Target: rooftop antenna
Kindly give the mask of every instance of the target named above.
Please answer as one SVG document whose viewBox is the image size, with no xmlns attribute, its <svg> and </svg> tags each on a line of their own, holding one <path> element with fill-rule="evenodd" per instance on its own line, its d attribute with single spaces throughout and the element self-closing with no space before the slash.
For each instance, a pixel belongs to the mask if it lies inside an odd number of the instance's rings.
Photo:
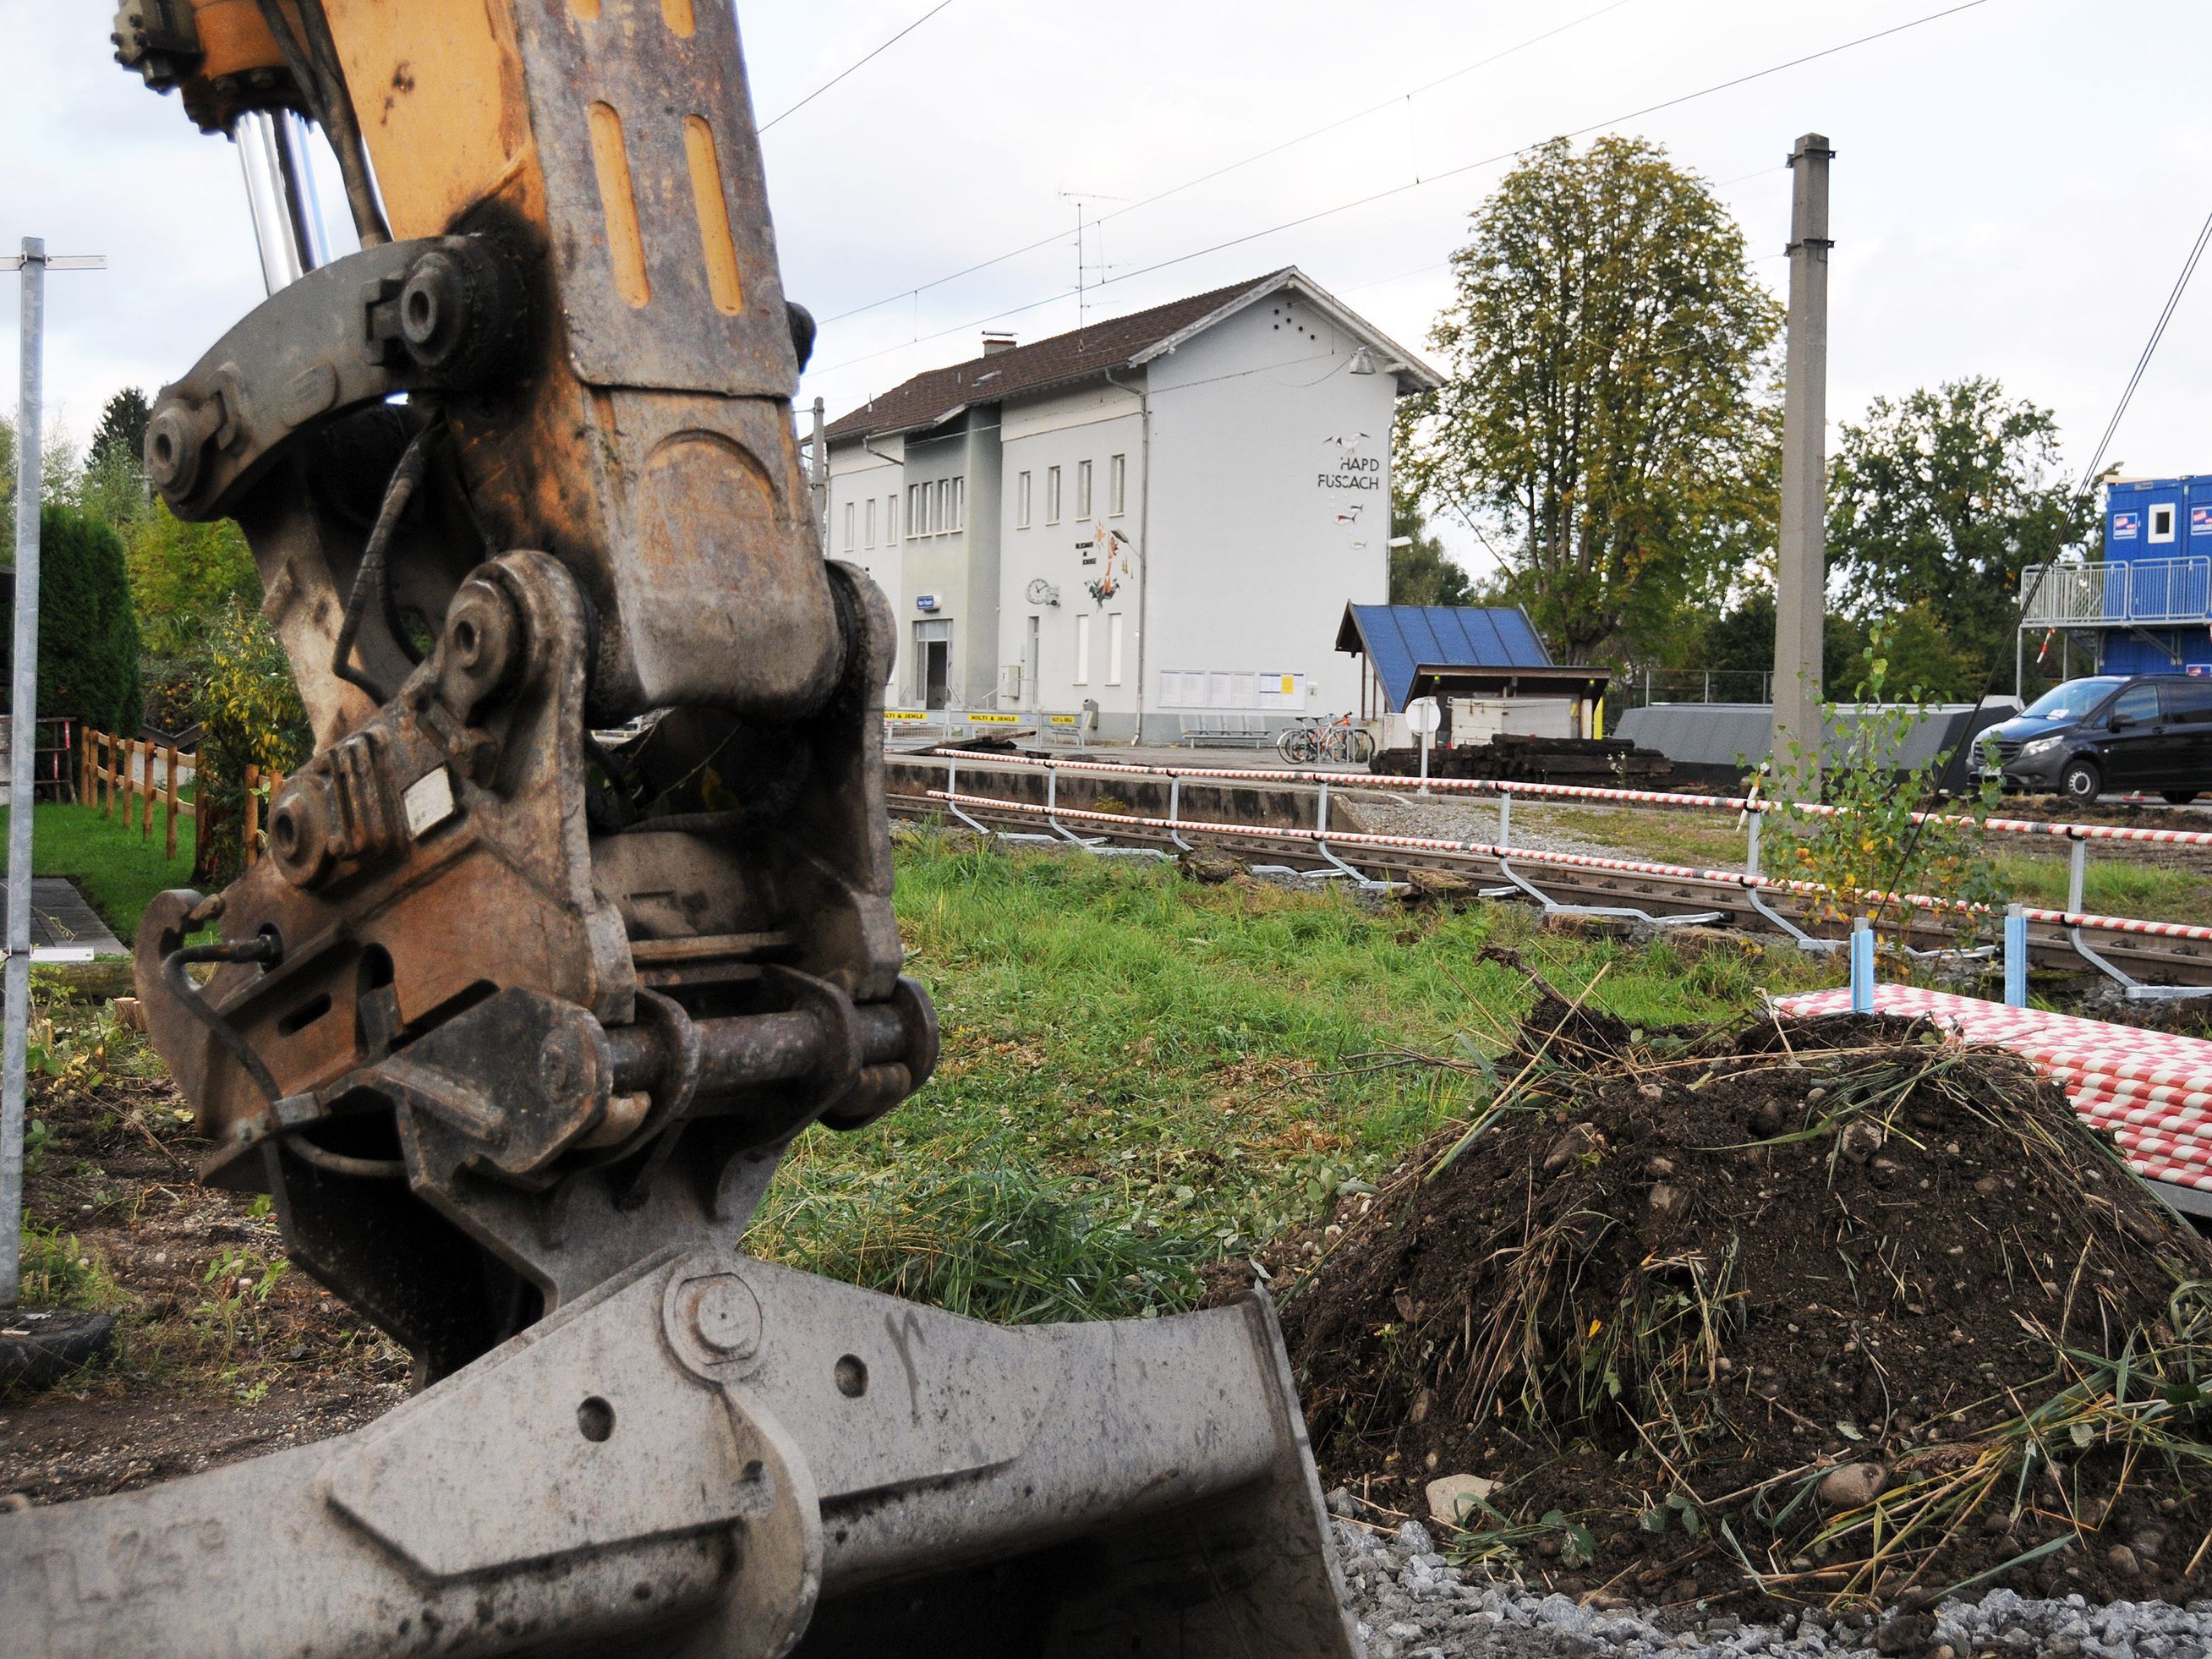
<svg viewBox="0 0 2212 1659">
<path fill-rule="evenodd" d="M 1079 314 L 1079 333 L 1087 322 L 1088 275 L 1095 270 L 1103 283 L 1105 272 L 1114 268 L 1103 259 L 1102 217 L 1089 222 L 1091 229 L 1098 234 L 1098 260 L 1087 264 L 1085 258 L 1085 207 L 1101 202 L 1127 202 L 1128 198 L 1101 192 L 1063 189 L 1057 193 L 1061 199 L 1074 202 L 1076 213 L 1075 249 L 1077 257 Z"/>
</svg>

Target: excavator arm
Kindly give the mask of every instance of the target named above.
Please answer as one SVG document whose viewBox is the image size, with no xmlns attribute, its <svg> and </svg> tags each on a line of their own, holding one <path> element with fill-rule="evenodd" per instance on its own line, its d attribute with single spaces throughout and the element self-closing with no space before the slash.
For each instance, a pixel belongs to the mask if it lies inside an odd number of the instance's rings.
<svg viewBox="0 0 2212 1659">
<path fill-rule="evenodd" d="M 1340 1656 L 1353 1651 L 1294 1393 L 1266 1300 L 1173 1320 L 1006 1332 L 747 1259 L 742 1236 L 788 1144 L 810 1126 L 859 1132 L 923 1085 L 938 1056 L 935 1014 L 901 966 L 882 779 L 880 713 L 895 623 L 866 575 L 823 557 L 791 412 L 813 326 L 783 295 L 731 0 L 129 0 L 117 21 L 118 56 L 214 133 L 264 124 L 301 270 L 158 397 L 146 436 L 149 478 L 178 516 L 241 525 L 318 744 L 269 805 L 267 854 L 220 895 L 163 894 L 139 931 L 137 969 L 150 1033 L 215 1146 L 204 1179 L 271 1192 L 291 1256 L 415 1353 L 422 1394 L 359 1434 L 127 1496 L 0 1518 L 0 1628 L 39 1632 L 33 1652 L 841 1654 L 895 1641 L 919 1652 Z M 362 248 L 313 269 L 297 115 L 331 142 Z"/>
</svg>

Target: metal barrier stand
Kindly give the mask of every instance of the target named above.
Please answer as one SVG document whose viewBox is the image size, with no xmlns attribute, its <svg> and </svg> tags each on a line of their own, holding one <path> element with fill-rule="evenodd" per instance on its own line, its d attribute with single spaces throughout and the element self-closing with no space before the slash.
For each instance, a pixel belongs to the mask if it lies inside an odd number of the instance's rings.
<svg viewBox="0 0 2212 1659">
<path fill-rule="evenodd" d="M 2121 987 L 2124 997 L 2132 1000 L 2183 1000 L 2212 995 L 2212 987 L 2153 986 L 2142 983 L 2088 945 L 2077 920 L 2087 914 L 2085 900 L 2087 836 L 2078 834 L 2069 836 L 2070 843 L 2067 932 L 2073 951 L 2098 971 Z"/>
<path fill-rule="evenodd" d="M 1749 905 L 1759 916 L 1790 939 L 1801 951 L 1822 955 L 1844 947 L 1844 941 L 1822 939 L 1811 935 L 1766 902 L 1760 891 L 1765 882 L 1761 864 L 1763 809 L 1755 802 L 1747 805 L 1744 814 L 1747 838 L 1745 872 L 1747 880 L 1744 890 Z"/>
<path fill-rule="evenodd" d="M 1575 905 L 1559 903 L 1515 871 L 1508 857 L 1511 851 L 1510 790 L 1501 790 L 1499 841 L 1495 853 L 1498 868 L 1516 890 L 1537 902 L 1546 915 L 1613 917 L 1635 921 L 1658 929 L 1711 923 L 1721 920 L 1723 913 L 1718 910 L 1662 917 L 1632 907 Z M 1511 890 L 1492 890 L 1501 896 Z"/>
<path fill-rule="evenodd" d="M 1758 797 L 1719 797 L 1493 780 L 1440 780 L 1432 787 L 1451 793 L 1495 793 L 1500 804 L 1499 843 L 1491 849 L 1471 842 L 1435 840 L 1435 848 L 1494 860 L 1511 886 L 1482 890 L 1486 897 L 1529 897 L 1549 913 L 1626 916 L 1658 927 L 1716 920 L 1723 912 L 1662 918 L 1631 908 L 1564 905 L 1550 898 L 1511 866 L 1511 803 L 1515 794 L 1738 812 L 1747 836 L 1744 872 L 1726 875 L 1759 918 L 1805 951 L 1831 952 L 1845 942 L 1812 935 L 1765 900 L 1765 891 L 1818 893 L 1817 884 L 1765 877 L 1761 868 L 1763 816 L 1788 805 Z M 2086 929 L 2204 942 L 2212 939 L 2212 927 L 2092 915 L 2083 910 L 2087 843 L 2101 840 L 2212 848 L 2212 832 L 1991 817 L 1977 824 L 1984 834 L 2066 837 L 2070 843 L 2069 906 L 2063 913 L 2025 907 L 2024 920 L 2062 927 L 2075 955 L 2136 999 L 2176 999 L 2212 995 L 2212 987 L 2146 986 L 2098 952 L 2084 938 Z M 1184 780 L 1311 785 L 1319 792 L 1317 830 L 1287 832 L 1312 843 L 1326 867 L 1312 872 L 1280 865 L 1255 865 L 1254 872 L 1324 879 L 1348 878 L 1374 890 L 1404 884 L 1370 878 L 1345 860 L 1337 848 L 1375 839 L 1328 830 L 1327 797 L 1331 775 L 1294 769 L 1173 767 L 1110 761 L 1065 761 L 1051 757 L 994 756 L 993 766 L 1043 769 L 1050 777 L 1063 767 L 1096 775 L 1159 777 L 1170 783 L 1168 817 L 1142 822 L 1164 830 L 1179 852 L 1195 850 L 1183 834 L 1181 792 Z M 1070 831 L 1059 817 L 1113 817 L 1048 810 L 1053 834 L 991 830 L 962 810 L 958 791 L 952 751 L 938 750 L 947 761 L 947 807 L 960 823 L 985 836 L 1083 846 L 1088 851 L 1170 857 L 1160 849 L 1104 845 L 1109 830 L 1090 838 Z M 1638 862 L 1540 854 L 1531 849 L 1519 855 L 1528 861 L 1634 869 Z M 1914 957 L 1989 958 L 2000 948 L 1992 945 L 1967 951 L 1905 948 Z M 1413 780 L 1379 776 L 1361 781 L 1361 787 L 1411 790 Z M 1886 896 L 1917 908 L 1956 908 L 1917 894 Z M 1969 823 L 1959 815 L 1914 814 L 1916 821 Z M 1815 803 L 1800 809 L 1831 815 L 1837 808 Z M 1682 871 L 1719 881 L 1723 872 Z M 1056 807 L 1056 786 L 1048 786 L 1048 801 Z"/>
</svg>

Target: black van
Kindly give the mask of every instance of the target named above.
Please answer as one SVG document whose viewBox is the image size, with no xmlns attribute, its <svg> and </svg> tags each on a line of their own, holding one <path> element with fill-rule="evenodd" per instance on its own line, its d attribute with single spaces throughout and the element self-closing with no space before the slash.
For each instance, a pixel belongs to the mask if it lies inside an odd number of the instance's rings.
<svg viewBox="0 0 2212 1659">
<path fill-rule="evenodd" d="M 2169 675 L 2106 675 L 2069 680 L 2041 696 L 2020 714 L 1988 730 L 2006 788 L 2056 793 L 2077 803 L 2088 803 L 2104 793 L 2150 793 L 2180 805 L 2212 789 L 2212 677 Z"/>
</svg>

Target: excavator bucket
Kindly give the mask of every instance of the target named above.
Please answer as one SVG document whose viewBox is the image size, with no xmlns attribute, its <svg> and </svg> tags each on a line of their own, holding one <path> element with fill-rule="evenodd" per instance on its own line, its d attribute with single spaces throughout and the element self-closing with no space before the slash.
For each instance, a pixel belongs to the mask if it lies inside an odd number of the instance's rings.
<svg viewBox="0 0 2212 1659">
<path fill-rule="evenodd" d="M 74 1659 L 145 1654 L 398 1655 L 919 1656 L 1054 1659 L 1347 1659 L 1357 1655 L 1300 1414 L 1266 1297 L 1175 1318 L 1005 1330 L 752 1261 L 681 1255 L 653 1261 L 523 1334 L 364 1431 L 149 1490 L 0 1517 L 0 1621 L 12 1652 Z"/>
</svg>

